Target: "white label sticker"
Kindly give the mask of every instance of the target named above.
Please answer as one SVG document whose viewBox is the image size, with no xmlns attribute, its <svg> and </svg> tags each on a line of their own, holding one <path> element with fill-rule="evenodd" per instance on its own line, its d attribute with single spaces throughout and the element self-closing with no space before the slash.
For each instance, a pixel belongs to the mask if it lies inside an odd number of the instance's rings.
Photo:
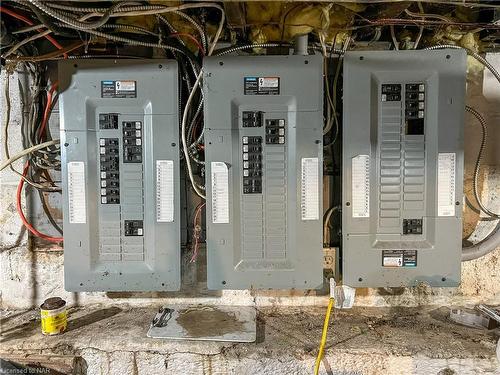
<svg viewBox="0 0 500 375">
<path fill-rule="evenodd" d="M 395 257 L 394 256 L 384 257 L 383 260 L 383 266 L 386 267 L 402 267 L 403 265 L 403 255 Z"/>
<path fill-rule="evenodd" d="M 456 153 L 439 153 L 438 158 L 438 216 L 455 216 L 455 179 Z"/>
<path fill-rule="evenodd" d="M 359 155 L 351 159 L 352 161 L 352 217 L 357 218 L 368 218 L 370 215 L 369 207 L 370 187 L 370 178 L 369 174 L 370 170 L 370 159 L 368 155 Z"/>
<path fill-rule="evenodd" d="M 156 204 L 157 222 L 174 222 L 174 164 L 173 160 L 156 160 Z"/>
<path fill-rule="evenodd" d="M 117 92 L 120 91 L 135 91 L 136 87 L 136 81 L 122 80 L 120 81 L 115 81 L 115 88 Z"/>
<path fill-rule="evenodd" d="M 211 166 L 212 200 L 212 222 L 216 224 L 229 223 L 229 174 L 227 165 L 223 162 L 211 162 Z"/>
<path fill-rule="evenodd" d="M 279 78 L 277 77 L 259 77 L 259 87 L 264 88 L 275 88 L 279 87 Z"/>
<path fill-rule="evenodd" d="M 85 169 L 84 162 L 70 162 L 67 164 L 68 186 L 69 214 L 69 223 L 74 224 L 86 224 L 86 192 Z"/>
<path fill-rule="evenodd" d="M 319 158 L 302 158 L 301 163 L 301 210 L 302 220 L 319 220 L 319 215 Z"/>
</svg>

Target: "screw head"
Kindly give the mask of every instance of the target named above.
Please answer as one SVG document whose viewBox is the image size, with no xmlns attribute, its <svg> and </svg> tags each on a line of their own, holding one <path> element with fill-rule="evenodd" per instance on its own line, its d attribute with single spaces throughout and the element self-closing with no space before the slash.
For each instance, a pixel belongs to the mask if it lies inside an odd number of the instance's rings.
<svg viewBox="0 0 500 375">
<path fill-rule="evenodd" d="M 346 206 L 350 206 L 350 202 L 346 202 Z"/>
<path fill-rule="evenodd" d="M 360 276 L 358 279 L 359 282 L 362 282 L 363 280 Z"/>
</svg>

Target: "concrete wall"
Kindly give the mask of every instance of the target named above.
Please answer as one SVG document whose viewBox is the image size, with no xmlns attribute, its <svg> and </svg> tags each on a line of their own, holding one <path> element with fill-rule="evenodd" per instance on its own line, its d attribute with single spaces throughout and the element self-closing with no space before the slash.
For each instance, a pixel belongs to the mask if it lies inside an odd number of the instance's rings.
<svg viewBox="0 0 500 375">
<path fill-rule="evenodd" d="M 0 278 L 1 294 L 0 308 L 24 308 L 37 307 L 46 297 L 59 296 L 74 305 L 96 303 L 106 304 L 117 303 L 137 304 L 160 303 L 200 303 L 278 305 L 303 305 L 316 304 L 321 305 L 326 303 L 325 290 L 304 292 L 292 291 L 231 291 L 217 292 L 205 290 L 206 264 L 203 250 L 200 255 L 198 264 L 190 264 L 188 251 L 184 251 L 183 262 L 183 286 L 180 292 L 170 293 L 67 293 L 63 286 L 63 258 L 62 249 L 31 243 L 17 215 L 14 200 L 19 177 L 8 169 L 0 173 Z M 481 259 L 463 264 L 462 285 L 458 288 L 430 288 L 424 285 L 415 288 L 383 289 L 358 289 L 356 304 L 370 306 L 412 306 L 416 305 L 473 304 L 479 302 L 500 304 L 500 251 L 498 250 Z M 500 88 L 488 75 L 484 80 L 482 73 L 469 75 L 468 94 L 468 103 L 484 114 L 490 126 L 485 164 L 490 164 L 482 169 L 479 187 L 484 200 L 491 209 L 500 211 L 500 152 L 497 147 L 500 142 Z M 471 116 L 467 115 L 465 152 L 466 164 L 466 192 L 472 202 L 472 173 L 480 138 L 480 127 Z M 9 138 L 10 152 L 14 153 L 21 148 L 20 135 L 21 103 L 18 93 L 18 79 L 24 81 L 24 75 L 15 73 L 10 78 L 10 90 L 12 105 Z M 496 223 L 491 221 L 480 221 L 480 215 L 466 206 L 464 210 L 464 238 L 473 232 L 472 240 L 483 238 Z M 1 79 L 2 85 L 1 102 L 2 127 L 5 120 L 5 73 L 3 70 Z M 31 215 L 36 221 L 42 216 L 33 202 Z M 57 195 L 54 199 L 54 212 L 60 212 Z M 22 160 L 14 164 L 19 171 L 22 166 Z M 57 127 L 57 118 L 53 118 L 51 127 Z M 498 54 L 495 65 L 500 69 Z M 42 228 L 49 230 L 49 226 L 42 224 Z"/>
</svg>

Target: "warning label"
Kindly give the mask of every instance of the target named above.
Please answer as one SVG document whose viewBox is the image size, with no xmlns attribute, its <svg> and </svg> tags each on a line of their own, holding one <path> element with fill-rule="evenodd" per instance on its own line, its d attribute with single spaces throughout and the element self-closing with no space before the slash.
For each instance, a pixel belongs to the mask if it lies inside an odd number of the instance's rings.
<svg viewBox="0 0 500 375">
<path fill-rule="evenodd" d="M 128 80 L 118 80 L 114 81 L 101 81 L 101 98 L 136 98 L 137 96 L 136 81 Z"/>
<path fill-rule="evenodd" d="M 382 250 L 382 267 L 417 267 L 417 250 Z"/>
<path fill-rule="evenodd" d="M 280 77 L 244 77 L 244 95 L 280 95 Z"/>
</svg>

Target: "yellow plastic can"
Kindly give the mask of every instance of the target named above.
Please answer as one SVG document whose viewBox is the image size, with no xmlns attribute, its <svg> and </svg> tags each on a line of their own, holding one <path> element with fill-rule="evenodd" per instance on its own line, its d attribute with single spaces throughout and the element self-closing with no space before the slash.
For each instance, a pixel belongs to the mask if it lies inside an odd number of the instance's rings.
<svg viewBox="0 0 500 375">
<path fill-rule="evenodd" d="M 53 297 L 45 300 L 43 304 L 40 306 L 41 314 L 41 323 L 42 333 L 45 335 L 54 335 L 59 334 L 65 331 L 67 327 L 67 320 L 66 301 L 59 297 Z"/>
</svg>

